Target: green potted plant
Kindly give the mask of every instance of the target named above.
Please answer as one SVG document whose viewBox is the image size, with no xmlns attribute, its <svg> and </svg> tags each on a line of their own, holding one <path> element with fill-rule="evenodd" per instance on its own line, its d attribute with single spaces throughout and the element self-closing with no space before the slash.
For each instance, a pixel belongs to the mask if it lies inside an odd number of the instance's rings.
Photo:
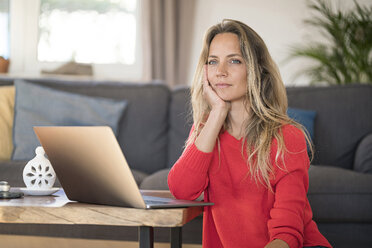
<svg viewBox="0 0 372 248">
<path fill-rule="evenodd" d="M 314 65 L 304 69 L 296 75 L 304 74 L 309 76 L 311 84 L 321 83 L 325 83 L 333 85 L 340 85 L 354 83 L 367 83 L 372 84 L 372 6 L 362 6 L 355 1 L 355 8 L 348 11 L 344 11 L 332 8 L 331 3 L 323 0 L 308 1 L 308 6 L 313 13 L 311 18 L 304 21 L 306 25 L 314 27 L 319 30 L 326 39 L 327 42 L 311 42 L 311 44 L 292 47 L 290 54 L 289 59 L 298 58 L 304 58 L 314 61 Z"/>
</svg>

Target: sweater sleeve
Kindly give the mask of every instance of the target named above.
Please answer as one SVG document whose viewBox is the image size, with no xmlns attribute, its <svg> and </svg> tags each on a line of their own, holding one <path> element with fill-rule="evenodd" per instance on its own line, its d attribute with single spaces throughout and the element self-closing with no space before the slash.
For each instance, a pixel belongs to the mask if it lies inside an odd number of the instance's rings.
<svg viewBox="0 0 372 248">
<path fill-rule="evenodd" d="M 270 219 L 268 225 L 270 240 L 280 239 L 286 242 L 290 248 L 294 248 L 303 247 L 304 219 L 304 211 L 307 201 L 307 192 L 309 183 L 308 178 L 309 160 L 304 136 L 302 132 L 293 126 L 287 126 L 282 128 L 284 141 L 286 148 L 284 156 L 284 163 L 279 159 L 278 164 L 275 168 L 275 177 L 273 187 L 275 198 L 274 205 L 270 212 Z"/>
<path fill-rule="evenodd" d="M 168 175 L 168 185 L 171 192 L 177 199 L 196 200 L 194 199 L 198 198 L 208 185 L 209 180 L 207 174 L 212 158 L 213 152 L 209 153 L 205 153 L 199 150 L 193 142 L 186 148 L 181 156 L 173 166 Z"/>
</svg>

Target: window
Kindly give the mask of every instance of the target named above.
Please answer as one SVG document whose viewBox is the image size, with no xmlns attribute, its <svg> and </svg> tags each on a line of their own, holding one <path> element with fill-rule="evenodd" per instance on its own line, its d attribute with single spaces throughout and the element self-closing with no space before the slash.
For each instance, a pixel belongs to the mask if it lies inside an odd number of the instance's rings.
<svg viewBox="0 0 372 248">
<path fill-rule="evenodd" d="M 141 20 L 141 0 L 20 0 L 10 1 L 11 33 L 11 72 L 35 76 L 39 74 L 41 70 L 52 70 L 68 62 L 73 61 L 80 63 L 90 63 L 93 67 L 94 77 L 101 79 L 140 80 L 142 76 L 142 61 Z"/>
<path fill-rule="evenodd" d="M 132 65 L 135 61 L 136 27 L 136 0 L 62 0 L 58 1 L 52 0 L 41 0 L 39 22 L 38 60 L 44 62 L 62 62 L 73 61 L 83 63 L 108 64 L 113 64 L 118 63 Z"/>
<path fill-rule="evenodd" d="M 9 57 L 9 53 L 10 49 L 9 48 L 9 1 L 7 0 L 0 0 L 0 56 L 7 58 Z"/>
</svg>

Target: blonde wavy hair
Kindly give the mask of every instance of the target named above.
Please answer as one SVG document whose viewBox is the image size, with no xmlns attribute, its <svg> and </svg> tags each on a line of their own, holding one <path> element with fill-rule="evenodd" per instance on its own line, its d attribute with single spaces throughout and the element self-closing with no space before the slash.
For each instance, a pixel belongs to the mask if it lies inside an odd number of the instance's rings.
<svg viewBox="0 0 372 248">
<path fill-rule="evenodd" d="M 240 43 L 240 49 L 246 66 L 247 74 L 247 81 L 245 101 L 245 105 L 249 114 L 250 112 L 249 120 L 244 123 L 244 132 L 242 146 L 242 156 L 247 159 L 248 172 L 257 183 L 261 183 L 271 190 L 270 180 L 273 175 L 273 166 L 270 161 L 270 156 L 271 144 L 273 139 L 277 140 L 278 147 L 275 159 L 276 166 L 280 158 L 284 163 L 283 155 L 286 150 L 281 129 L 284 124 L 291 124 L 303 131 L 310 148 L 312 156 L 313 152 L 311 142 L 307 133 L 302 126 L 288 117 L 287 112 L 288 105 L 286 91 L 278 69 L 261 37 L 255 31 L 245 24 L 236 20 L 224 19 L 222 22 L 211 27 L 206 33 L 203 46 L 196 70 L 191 88 L 191 93 L 192 113 L 194 125 L 194 129 L 186 143 L 187 146 L 194 142 L 196 138 L 202 129 L 211 110 L 207 102 L 203 97 L 203 89 L 202 82 L 203 68 L 208 60 L 210 45 L 213 39 L 217 34 L 226 33 L 232 33 L 237 35 Z M 229 126 L 229 120 L 227 118 L 222 129 L 227 130 Z M 285 165 L 281 169 L 285 170 Z"/>
</svg>

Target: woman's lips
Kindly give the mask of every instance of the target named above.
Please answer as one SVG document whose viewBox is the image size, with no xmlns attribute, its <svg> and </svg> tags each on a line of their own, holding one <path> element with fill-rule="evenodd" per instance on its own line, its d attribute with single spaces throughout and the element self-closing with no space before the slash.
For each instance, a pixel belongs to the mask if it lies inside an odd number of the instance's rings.
<svg viewBox="0 0 372 248">
<path fill-rule="evenodd" d="M 215 87 L 220 89 L 230 87 L 228 86 L 232 86 L 230 84 L 222 83 L 217 83 L 219 84 L 215 84 Z"/>
</svg>

